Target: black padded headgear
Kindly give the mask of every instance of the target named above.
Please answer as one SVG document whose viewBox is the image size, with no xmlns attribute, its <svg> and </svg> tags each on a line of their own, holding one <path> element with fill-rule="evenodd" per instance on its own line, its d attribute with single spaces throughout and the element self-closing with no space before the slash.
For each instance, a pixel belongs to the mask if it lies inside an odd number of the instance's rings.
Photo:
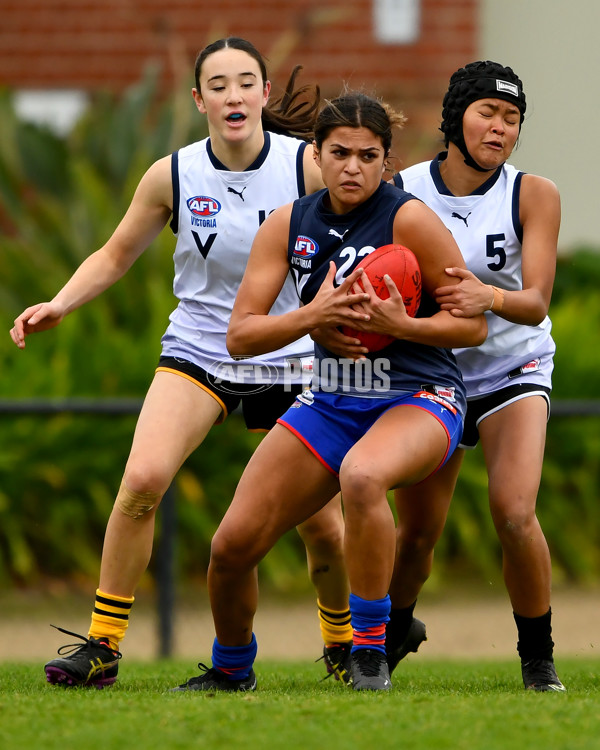
<svg viewBox="0 0 600 750">
<path fill-rule="evenodd" d="M 479 171 L 489 171 L 482 168 L 473 160 L 466 147 L 463 132 L 463 117 L 466 109 L 473 102 L 483 98 L 494 98 L 509 101 L 518 107 L 521 115 L 519 127 L 522 125 L 526 108 L 526 101 L 521 80 L 512 69 L 491 61 L 479 61 L 470 63 L 456 71 L 450 78 L 449 87 L 443 99 L 442 121 L 440 129 L 444 134 L 446 148 L 451 141 L 459 148 L 465 158 L 465 163 Z"/>
</svg>

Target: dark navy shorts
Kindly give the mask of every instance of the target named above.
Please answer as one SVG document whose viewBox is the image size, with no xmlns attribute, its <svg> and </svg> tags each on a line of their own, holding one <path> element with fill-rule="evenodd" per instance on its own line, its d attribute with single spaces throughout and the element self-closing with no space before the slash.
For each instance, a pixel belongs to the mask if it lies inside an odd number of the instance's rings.
<svg viewBox="0 0 600 750">
<path fill-rule="evenodd" d="M 173 357 L 160 357 L 156 372 L 170 372 L 187 378 L 211 395 L 221 406 L 222 414 L 215 424 L 222 423 L 229 414 L 240 406 L 247 429 L 253 431 L 268 431 L 274 426 L 280 416 L 288 409 L 302 389 L 301 384 L 295 388 L 278 384 L 251 384 L 235 383 L 221 379 L 217 382 L 206 370 L 186 360 Z"/>
<path fill-rule="evenodd" d="M 465 419 L 463 434 L 459 447 L 466 449 L 474 449 L 479 441 L 479 433 L 478 426 L 484 418 L 523 398 L 539 395 L 546 399 L 549 415 L 550 405 L 550 395 L 551 389 L 541 385 L 532 383 L 518 383 L 498 390 L 489 394 L 467 401 L 467 411 Z"/>
<path fill-rule="evenodd" d="M 423 409 L 433 414 L 444 428 L 448 436 L 448 449 L 438 469 L 445 463 L 457 446 L 462 434 L 462 415 L 449 401 L 424 391 L 406 393 L 390 398 L 375 398 L 359 397 L 316 391 L 305 390 L 297 398 L 295 402 L 278 421 L 296 436 L 330 472 L 337 476 L 342 462 L 346 454 L 387 410 L 400 405 L 409 405 Z"/>
</svg>

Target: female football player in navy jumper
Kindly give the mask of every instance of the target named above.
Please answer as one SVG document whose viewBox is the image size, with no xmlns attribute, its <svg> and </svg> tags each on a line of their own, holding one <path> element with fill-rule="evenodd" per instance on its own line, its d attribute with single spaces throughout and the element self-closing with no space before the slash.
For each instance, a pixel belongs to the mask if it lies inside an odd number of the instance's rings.
<svg viewBox="0 0 600 750">
<path fill-rule="evenodd" d="M 438 214 L 457 240 L 469 270 L 449 269 L 449 273 L 461 283 L 452 287 L 444 285 L 435 292 L 439 304 L 457 318 L 485 312 L 490 332 L 483 346 L 455 351 L 467 387 L 468 407 L 462 443 L 442 471 L 417 487 L 395 492 L 401 522 L 398 526 L 398 567 L 391 590 L 393 608 L 388 630 L 389 667 L 396 665 L 395 649 L 406 640 L 408 627 L 414 630 L 420 623 L 411 616 L 416 598 L 431 569 L 434 545 L 443 527 L 465 448 L 474 448 L 480 439 L 489 477 L 489 505 L 502 548 L 504 578 L 516 621 L 524 687 L 539 691 L 565 691 L 554 669 L 550 603 L 551 564 L 548 546 L 536 515 L 536 502 L 542 469 L 554 349 L 548 310 L 554 278 L 560 217 L 560 199 L 556 186 L 545 178 L 520 172 L 507 163 L 518 138 L 526 107 L 522 83 L 512 69 L 487 60 L 468 64 L 453 74 L 444 100 L 442 126 L 447 150 L 432 161 L 410 167 L 395 177 L 396 184 L 415 194 Z"/>
<path fill-rule="evenodd" d="M 268 431 L 302 388 L 302 362 L 314 352 L 309 336 L 249 362 L 237 363 L 228 355 L 225 340 L 231 310 L 255 233 L 264 217 L 276 208 L 323 186 L 309 143 L 318 107 L 318 92 L 294 91 L 295 71 L 281 100 L 268 106 L 271 87 L 262 57 L 249 42 L 235 37 L 214 42 L 201 52 L 196 62 L 196 85 L 193 94 L 198 110 L 207 116 L 210 136 L 154 163 L 142 178 L 125 217 L 107 243 L 87 259 L 52 301 L 29 307 L 16 320 L 10 336 L 23 349 L 26 335 L 56 326 L 69 313 L 117 282 L 169 221 L 176 238 L 174 291 L 179 300 L 162 341 L 162 356 L 142 408 L 122 483 L 106 530 L 99 584 L 88 637 L 77 651 L 45 665 L 48 681 L 65 685 L 107 685 L 117 679 L 119 641 L 124 637 L 136 587 L 150 559 L 157 507 L 183 462 L 203 441 L 210 428 L 241 403 L 248 429 Z M 347 579 L 343 559 L 343 521 L 339 499 L 298 530 L 307 545 L 310 572 L 318 592 L 323 637 L 344 641 L 351 640 Z M 275 304 L 281 314 L 298 306 L 298 298 L 290 280 Z"/>
<path fill-rule="evenodd" d="M 213 647 L 213 666 L 184 685 L 181 689 L 215 690 L 252 690 L 256 684 L 253 666 L 257 645 L 252 629 L 257 600 L 256 566 L 281 535 L 320 509 L 341 486 L 346 520 L 345 550 L 351 588 L 350 603 L 354 636 L 351 663 L 353 689 L 387 690 L 391 687 L 385 654 L 385 626 L 389 610 L 388 590 L 394 564 L 395 528 L 386 493 L 389 488 L 417 483 L 438 469 L 451 454 L 461 435 L 466 394 L 456 362 L 448 347 L 481 344 L 486 334 L 484 315 L 459 319 L 438 308 L 431 297 L 434 289 L 458 281 L 444 272 L 447 267 L 464 267 L 460 251 L 438 217 L 421 202 L 381 180 L 395 127 L 403 119 L 369 96 L 349 93 L 327 104 L 316 121 L 314 151 L 327 189 L 274 211 L 257 233 L 231 318 L 226 345 L 233 356 L 252 356 L 285 346 L 315 328 L 344 325 L 393 335 L 398 340 L 354 364 L 316 345 L 313 389 L 302 394 L 260 445 L 243 474 L 233 500 L 213 540 L 209 570 L 209 589 L 217 635 Z M 360 259 L 379 246 L 395 242 L 412 248 L 420 264 L 424 294 L 417 318 L 408 317 L 401 296 L 390 278 L 387 282 L 391 297 L 381 302 L 360 269 Z M 291 269 L 303 306 L 279 316 L 270 310 Z M 366 291 L 354 287 L 360 277 Z"/>
</svg>

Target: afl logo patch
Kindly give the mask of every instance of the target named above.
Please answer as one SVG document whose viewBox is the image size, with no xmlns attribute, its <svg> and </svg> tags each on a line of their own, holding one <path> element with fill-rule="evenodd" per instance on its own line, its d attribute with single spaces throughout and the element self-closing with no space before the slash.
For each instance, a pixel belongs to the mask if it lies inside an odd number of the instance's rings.
<svg viewBox="0 0 600 750">
<path fill-rule="evenodd" d="M 298 236 L 294 248 L 293 254 L 297 256 L 306 257 L 312 257 L 318 252 L 319 248 L 318 244 L 313 240 L 306 236 Z"/>
<path fill-rule="evenodd" d="M 203 217 L 211 217 L 216 215 L 221 209 L 221 205 L 217 200 L 207 196 L 195 196 L 187 200 L 187 205 L 190 211 L 194 216 Z"/>
</svg>

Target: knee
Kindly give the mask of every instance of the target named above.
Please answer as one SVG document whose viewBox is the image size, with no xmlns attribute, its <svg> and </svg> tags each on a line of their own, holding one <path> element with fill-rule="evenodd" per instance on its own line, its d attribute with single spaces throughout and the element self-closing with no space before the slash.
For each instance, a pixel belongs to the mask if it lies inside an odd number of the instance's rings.
<svg viewBox="0 0 600 750">
<path fill-rule="evenodd" d="M 340 513 L 340 519 L 327 519 L 327 523 L 319 518 L 311 518 L 306 521 L 298 528 L 298 532 L 301 538 L 310 554 L 318 556 L 324 556 L 328 557 L 337 554 L 343 555 L 344 531 L 344 527 L 343 518 Z"/>
<path fill-rule="evenodd" d="M 115 507 L 127 516 L 138 519 L 156 510 L 171 481 L 171 477 L 157 465 L 135 463 L 127 466 L 115 503 Z"/>
<path fill-rule="evenodd" d="M 153 458 L 147 458 L 142 460 L 138 457 L 134 459 L 130 458 L 126 467 L 124 474 L 123 482 L 134 492 L 142 494 L 149 493 L 162 497 L 170 485 L 174 474 L 170 466 L 164 464 L 160 461 Z"/>
<path fill-rule="evenodd" d="M 520 507 L 516 508 L 502 507 L 498 507 L 493 513 L 494 524 L 501 542 L 510 543 L 518 543 L 531 538 L 535 533 L 539 525 L 534 508 Z"/>
<path fill-rule="evenodd" d="M 374 501 L 386 496 L 386 488 L 381 485 L 380 479 L 366 462 L 358 464 L 353 462 L 344 460 L 341 466 L 339 475 L 343 501 L 346 512 L 352 510 L 363 513 L 367 512 L 374 507 Z"/>
<path fill-rule="evenodd" d="M 218 528 L 211 542 L 210 559 L 210 565 L 213 571 L 221 575 L 233 574 L 238 575 L 253 568 L 264 556 L 258 548 L 257 544 L 242 533 L 234 533 Z"/>
<path fill-rule="evenodd" d="M 128 517 L 138 520 L 156 511 L 162 497 L 162 493 L 147 491 L 138 492 L 132 489 L 123 479 L 116 498 L 115 504 L 115 508 Z"/>
<path fill-rule="evenodd" d="M 425 557 L 433 553 L 434 548 L 441 535 L 441 529 L 432 526 L 424 525 L 409 528 L 403 527 L 400 522 L 397 527 L 396 536 L 396 546 L 398 559 L 412 559 Z"/>
<path fill-rule="evenodd" d="M 315 557 L 324 557 L 329 558 L 336 555 L 343 556 L 343 551 L 344 535 L 343 531 L 336 528 L 314 527 L 310 531 L 305 530 L 301 536 L 307 549 L 310 554 Z"/>
</svg>

